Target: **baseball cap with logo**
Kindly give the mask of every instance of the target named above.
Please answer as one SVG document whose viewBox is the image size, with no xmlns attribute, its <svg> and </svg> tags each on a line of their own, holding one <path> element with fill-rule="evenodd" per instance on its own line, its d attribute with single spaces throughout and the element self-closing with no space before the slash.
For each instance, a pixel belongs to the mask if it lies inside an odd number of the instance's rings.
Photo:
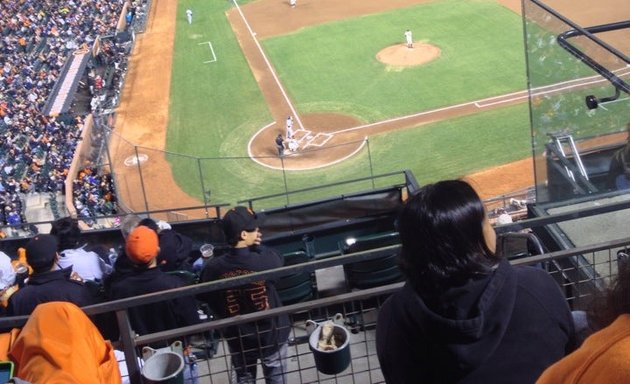
<svg viewBox="0 0 630 384">
<path fill-rule="evenodd" d="M 248 208 L 243 206 L 238 206 L 231 209 L 224 215 L 223 220 L 224 230 L 228 243 L 232 244 L 237 242 L 240 238 L 240 234 L 242 231 L 253 232 L 259 225 L 260 219 L 258 215 Z"/>
<path fill-rule="evenodd" d="M 28 263 L 36 272 L 43 272 L 43 269 L 48 268 L 54 261 L 57 252 L 58 242 L 55 236 L 46 234 L 34 236 L 25 246 L 27 264 Z"/>
<path fill-rule="evenodd" d="M 159 242 L 157 233 L 153 230 L 145 226 L 138 226 L 131 231 L 127 238 L 125 248 L 126 254 L 131 261 L 136 264 L 146 264 L 156 257 L 159 251 Z"/>
</svg>

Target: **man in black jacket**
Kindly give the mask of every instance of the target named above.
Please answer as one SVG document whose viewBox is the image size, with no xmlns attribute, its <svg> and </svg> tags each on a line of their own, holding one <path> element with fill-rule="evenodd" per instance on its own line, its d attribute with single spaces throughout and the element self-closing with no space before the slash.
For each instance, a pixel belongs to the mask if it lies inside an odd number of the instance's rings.
<svg viewBox="0 0 630 384">
<path fill-rule="evenodd" d="M 238 383 L 256 382 L 257 359 L 261 360 L 266 383 L 286 383 L 286 369 L 287 340 L 290 329 L 288 315 L 281 315 L 250 323 L 228 327 L 224 333 L 232 358 L 232 365 L 236 373 Z M 262 239 L 257 215 L 246 207 L 239 206 L 228 211 L 223 219 L 224 229 L 227 240 L 232 247 L 229 254 L 209 260 L 205 265 L 201 273 L 202 282 L 239 276 L 281 267 L 283 263 L 282 257 L 271 249 L 260 245 Z M 220 291 L 213 291 L 203 297 L 216 314 L 224 318 L 265 310 L 281 306 L 280 299 L 272 281 L 263 280 Z"/>
<path fill-rule="evenodd" d="M 7 314 L 13 316 L 30 315 L 38 304 L 53 301 L 60 301 L 71 302 L 80 307 L 94 304 L 97 302 L 88 289 L 78 277 L 72 276 L 72 268 L 59 269 L 57 263 L 59 256 L 57 252 L 57 239 L 51 235 L 37 235 L 26 244 L 26 260 L 33 270 L 33 274 L 29 278 L 25 286 L 11 296 L 8 303 Z"/>
<path fill-rule="evenodd" d="M 155 231 L 145 226 L 137 226 L 128 236 L 125 247 L 126 256 L 132 264 L 132 270 L 110 283 L 108 295 L 112 299 L 121 299 L 180 287 L 184 286 L 184 282 L 176 276 L 169 275 L 157 268 L 157 256 L 159 251 L 158 236 Z M 137 334 L 142 335 L 195 324 L 199 323 L 196 301 L 193 297 L 182 297 L 178 298 L 129 308 L 130 323 L 133 329 Z"/>
<path fill-rule="evenodd" d="M 145 218 L 140 221 L 138 225 L 142 225 L 154 230 L 158 234 L 159 244 L 159 252 L 157 258 L 157 264 L 160 269 L 165 272 L 179 270 L 185 270 L 192 271 L 192 266 L 189 259 L 192 249 L 192 239 L 184 235 L 173 230 L 169 224 L 163 221 L 156 222 L 150 218 Z"/>
</svg>

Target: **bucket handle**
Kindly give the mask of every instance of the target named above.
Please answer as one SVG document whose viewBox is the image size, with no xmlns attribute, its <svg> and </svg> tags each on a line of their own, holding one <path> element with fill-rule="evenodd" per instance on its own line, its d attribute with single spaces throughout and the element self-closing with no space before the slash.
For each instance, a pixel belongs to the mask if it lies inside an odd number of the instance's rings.
<svg viewBox="0 0 630 384">
<path fill-rule="evenodd" d="M 183 349 L 184 350 L 182 342 L 177 340 L 170 345 L 164 348 L 154 349 L 148 346 L 143 347 L 142 352 L 142 360 L 145 361 L 154 355 L 161 352 L 171 351 L 179 354 L 184 357 Z"/>
<path fill-rule="evenodd" d="M 314 332 L 321 323 L 318 323 L 314 321 L 309 319 L 310 320 L 306 320 L 306 331 L 309 336 Z M 336 313 L 331 319 L 331 321 L 337 325 L 342 326 L 344 325 L 345 320 L 342 314 L 340 313 Z"/>
</svg>

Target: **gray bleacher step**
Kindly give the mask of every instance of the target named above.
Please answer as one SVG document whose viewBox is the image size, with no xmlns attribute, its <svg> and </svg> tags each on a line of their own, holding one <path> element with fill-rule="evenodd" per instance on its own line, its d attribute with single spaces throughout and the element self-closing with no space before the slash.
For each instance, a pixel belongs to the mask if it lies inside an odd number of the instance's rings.
<svg viewBox="0 0 630 384">
<path fill-rule="evenodd" d="M 50 222 L 56 219 L 53 207 L 58 214 L 58 216 L 62 217 L 66 215 L 64 196 L 60 193 L 57 193 L 53 199 L 54 203 L 51 205 L 51 195 L 48 193 L 30 193 L 25 196 L 25 203 L 26 209 L 24 213 L 28 223 L 45 222 Z M 49 233 L 50 229 L 50 224 L 37 224 L 38 232 L 41 233 Z M 56 207 L 52 206 L 56 203 Z"/>
</svg>

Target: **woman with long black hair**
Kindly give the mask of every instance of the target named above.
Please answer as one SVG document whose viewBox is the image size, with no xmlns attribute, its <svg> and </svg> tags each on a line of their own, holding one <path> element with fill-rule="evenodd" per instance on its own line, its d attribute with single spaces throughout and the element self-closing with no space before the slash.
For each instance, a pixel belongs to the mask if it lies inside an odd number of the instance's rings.
<svg viewBox="0 0 630 384">
<path fill-rule="evenodd" d="M 377 352 L 386 383 L 533 383 L 544 370 L 573 349 L 574 327 L 570 310 L 557 284 L 544 270 L 531 267 L 514 267 L 496 254 L 496 235 L 487 218 L 484 205 L 472 187 L 464 181 L 448 180 L 425 186 L 409 198 L 399 215 L 397 222 L 402 244 L 401 267 L 406 276 L 406 285 L 386 301 L 380 311 L 377 324 Z"/>
</svg>

